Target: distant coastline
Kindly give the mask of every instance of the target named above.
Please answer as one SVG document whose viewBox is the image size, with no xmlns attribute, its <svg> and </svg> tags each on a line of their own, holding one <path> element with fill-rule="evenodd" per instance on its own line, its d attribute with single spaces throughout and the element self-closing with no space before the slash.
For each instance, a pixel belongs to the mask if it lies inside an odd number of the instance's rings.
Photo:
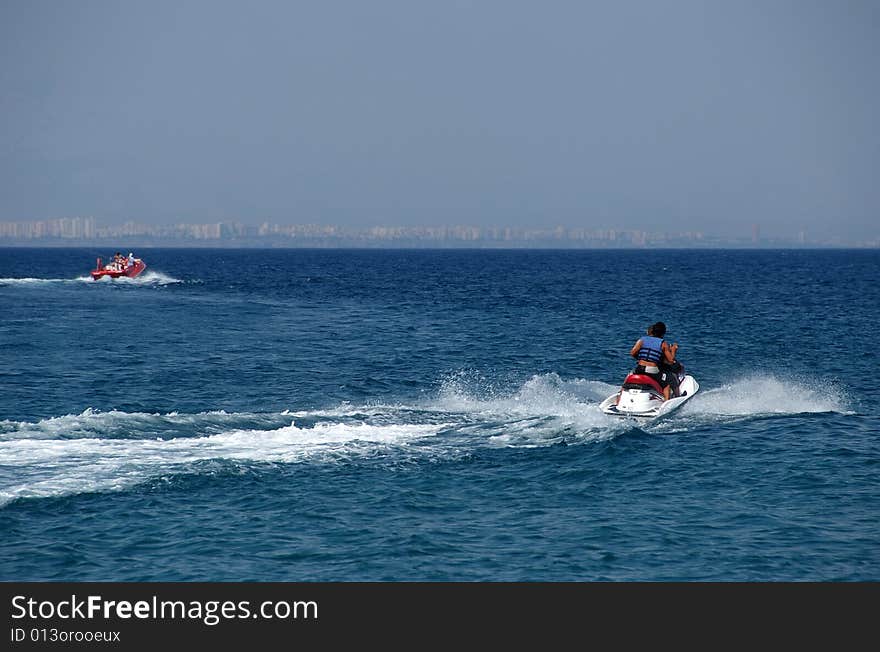
<svg viewBox="0 0 880 652">
<path fill-rule="evenodd" d="M 538 228 L 460 225 L 446 226 L 385 226 L 351 227 L 332 225 L 263 223 L 257 227 L 229 221 L 200 224 L 149 225 L 130 222 L 114 226 L 100 226 L 94 217 L 74 217 L 28 222 L 0 222 L 0 247 L 240 248 L 417 249 L 827 249 L 880 249 L 880 237 L 863 241 L 846 241 L 841 238 L 826 240 L 811 238 L 802 230 L 787 238 L 762 235 L 759 225 L 751 225 L 747 237 L 726 237 L 691 231 L 682 233 L 658 232 L 620 228 L 592 229 L 559 226 Z"/>
<path fill-rule="evenodd" d="M 733 242 L 697 245 L 660 244 L 656 245 L 578 245 L 555 242 L 444 244 L 437 243 L 401 242 L 396 243 L 380 242 L 371 243 L 315 242 L 228 241 L 224 242 L 198 241 L 144 241 L 132 239 L 82 241 L 70 240 L 44 240 L 20 242 L 0 240 L 0 249 L 177 249 L 243 249 L 264 250 L 295 249 L 358 250 L 479 250 L 485 251 L 536 250 L 587 251 L 690 250 L 698 251 L 715 250 L 880 250 L 880 243 L 814 244 L 798 245 L 774 242 L 740 244 Z"/>
</svg>

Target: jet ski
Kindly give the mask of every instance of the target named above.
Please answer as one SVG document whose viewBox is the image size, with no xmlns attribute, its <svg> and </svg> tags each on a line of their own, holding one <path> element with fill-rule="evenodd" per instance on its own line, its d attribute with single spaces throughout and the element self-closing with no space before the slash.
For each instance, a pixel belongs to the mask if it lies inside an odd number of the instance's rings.
<svg viewBox="0 0 880 652">
<path fill-rule="evenodd" d="M 116 258 L 106 265 L 102 265 L 102 258 L 97 258 L 96 268 L 90 272 L 93 280 L 98 280 L 104 277 L 117 278 L 124 276 L 130 278 L 135 278 L 146 269 L 145 263 L 139 258 L 134 258 L 131 256 L 128 258 L 122 257 Z"/>
<path fill-rule="evenodd" d="M 629 417 L 652 418 L 668 414 L 678 408 L 693 397 L 699 391 L 699 385 L 694 377 L 685 373 L 683 365 L 676 365 L 676 371 L 666 370 L 665 373 L 674 373 L 678 382 L 677 390 L 673 382 L 674 393 L 669 400 L 664 400 L 663 390 L 658 382 L 649 375 L 632 373 L 626 377 L 620 390 L 602 401 L 599 407 L 602 412 L 609 415 Z"/>
</svg>

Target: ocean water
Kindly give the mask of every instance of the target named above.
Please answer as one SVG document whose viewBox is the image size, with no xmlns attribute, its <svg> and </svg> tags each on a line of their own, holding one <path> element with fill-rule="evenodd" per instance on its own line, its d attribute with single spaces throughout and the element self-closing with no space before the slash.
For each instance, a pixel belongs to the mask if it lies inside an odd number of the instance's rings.
<svg viewBox="0 0 880 652">
<path fill-rule="evenodd" d="M 623 581 L 880 581 L 880 362 L 876 342 L 880 311 L 880 252 L 867 250 L 486 251 L 482 250 L 139 250 L 149 268 L 140 278 L 94 282 L 87 276 L 96 256 L 113 252 L 84 249 L 0 249 L 0 580 L 131 581 Z M 664 320 L 686 368 L 701 383 L 701 391 L 670 417 L 647 423 L 601 415 L 597 408 L 633 365 L 627 352 L 648 324 Z"/>
</svg>

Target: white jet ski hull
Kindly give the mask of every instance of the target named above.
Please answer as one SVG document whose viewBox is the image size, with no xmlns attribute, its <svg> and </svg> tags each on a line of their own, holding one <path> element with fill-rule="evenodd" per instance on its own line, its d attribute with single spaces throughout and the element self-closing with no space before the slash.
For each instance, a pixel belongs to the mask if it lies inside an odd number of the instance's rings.
<svg viewBox="0 0 880 652">
<path fill-rule="evenodd" d="M 656 391 L 634 388 L 625 388 L 613 394 L 604 400 L 599 406 L 601 411 L 606 414 L 616 416 L 643 418 L 652 418 L 666 415 L 679 408 L 699 391 L 699 385 L 693 376 L 686 375 L 680 383 L 680 389 L 681 395 L 666 401 L 662 401 L 662 395 L 658 396 Z"/>
</svg>

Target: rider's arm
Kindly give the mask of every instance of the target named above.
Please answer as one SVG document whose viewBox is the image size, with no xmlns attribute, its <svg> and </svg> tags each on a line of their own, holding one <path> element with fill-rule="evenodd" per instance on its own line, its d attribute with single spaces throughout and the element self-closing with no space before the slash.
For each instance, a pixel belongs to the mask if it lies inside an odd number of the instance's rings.
<svg viewBox="0 0 880 652">
<path fill-rule="evenodd" d="M 638 354 L 638 352 L 642 346 L 642 342 L 640 338 L 632 348 L 630 352 L 630 354 L 633 358 L 637 358 Z"/>
<path fill-rule="evenodd" d="M 676 343 L 670 346 L 665 342 L 663 342 L 662 347 L 665 359 L 669 363 L 675 363 L 676 353 L 678 348 L 678 344 Z"/>
</svg>

